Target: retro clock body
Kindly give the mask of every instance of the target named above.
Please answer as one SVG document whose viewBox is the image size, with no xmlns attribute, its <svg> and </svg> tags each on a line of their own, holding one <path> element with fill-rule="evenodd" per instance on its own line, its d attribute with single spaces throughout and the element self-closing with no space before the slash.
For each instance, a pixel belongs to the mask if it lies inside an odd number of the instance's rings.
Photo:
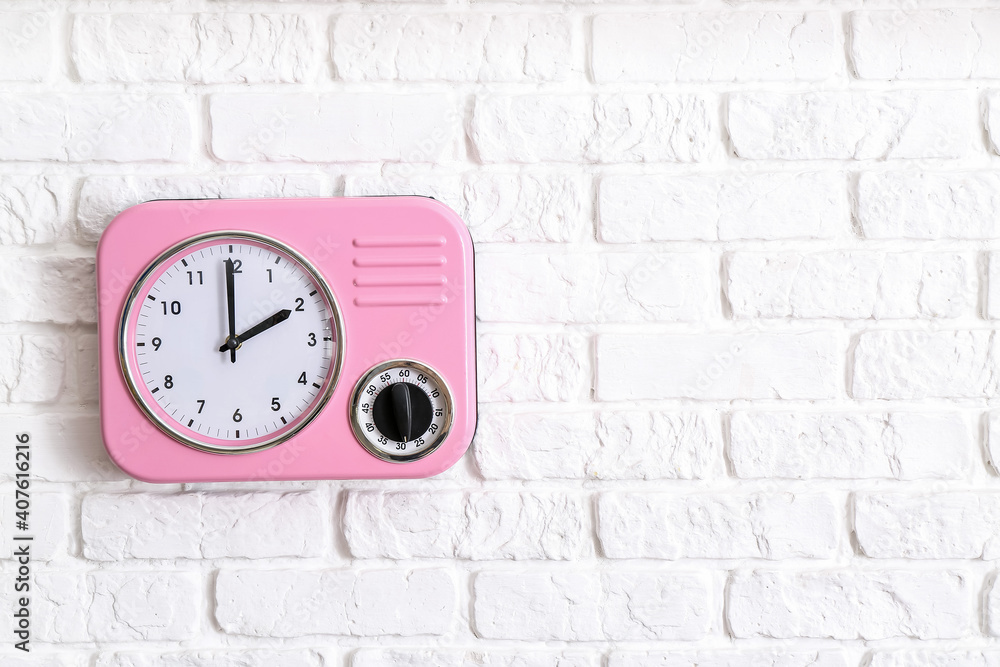
<svg viewBox="0 0 1000 667">
<path fill-rule="evenodd" d="M 102 432 L 108 452 L 119 467 L 138 479 L 155 482 L 385 478 L 414 478 L 438 474 L 458 460 L 470 444 L 476 423 L 473 251 L 467 228 L 454 212 L 434 200 L 419 197 L 375 197 L 367 198 L 154 201 L 127 209 L 108 226 L 98 247 L 100 393 Z"/>
</svg>

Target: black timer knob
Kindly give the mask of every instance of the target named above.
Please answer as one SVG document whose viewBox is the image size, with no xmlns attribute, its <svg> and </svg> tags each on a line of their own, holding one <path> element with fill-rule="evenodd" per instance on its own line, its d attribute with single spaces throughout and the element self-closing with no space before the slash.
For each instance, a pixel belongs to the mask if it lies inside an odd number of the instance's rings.
<svg viewBox="0 0 1000 667">
<path fill-rule="evenodd" d="M 372 409 L 375 425 L 381 433 L 390 439 L 399 442 L 407 442 L 423 435 L 431 425 L 433 418 L 433 410 L 429 396 L 417 386 L 404 382 L 398 382 L 385 389 L 376 397 Z"/>
</svg>

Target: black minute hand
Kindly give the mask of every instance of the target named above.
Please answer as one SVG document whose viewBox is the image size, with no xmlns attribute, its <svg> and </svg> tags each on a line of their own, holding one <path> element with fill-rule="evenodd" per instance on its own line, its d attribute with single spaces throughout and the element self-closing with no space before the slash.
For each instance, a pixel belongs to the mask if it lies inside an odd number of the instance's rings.
<svg viewBox="0 0 1000 667">
<path fill-rule="evenodd" d="M 234 275 L 235 269 L 234 264 L 231 259 L 226 259 L 224 263 L 226 268 L 226 285 L 229 334 L 226 343 L 222 346 L 221 351 L 229 349 L 232 363 L 236 363 L 236 350 L 238 343 L 235 328 L 235 309 L 234 286 Z"/>
<path fill-rule="evenodd" d="M 240 334 L 233 338 L 237 346 L 249 339 L 286 320 L 290 317 L 291 309 L 284 309 L 276 313 L 270 317 L 262 321 Z M 230 348 L 228 342 L 220 347 L 218 351 L 223 352 Z"/>
</svg>

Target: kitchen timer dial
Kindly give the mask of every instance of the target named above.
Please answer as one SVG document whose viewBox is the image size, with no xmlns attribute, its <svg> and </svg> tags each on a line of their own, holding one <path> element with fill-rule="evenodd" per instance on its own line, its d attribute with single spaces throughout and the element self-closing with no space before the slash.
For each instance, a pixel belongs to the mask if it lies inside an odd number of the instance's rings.
<svg viewBox="0 0 1000 667">
<path fill-rule="evenodd" d="M 439 374 L 426 365 L 410 360 L 392 360 L 379 365 L 370 370 L 357 385 L 351 403 L 351 423 L 358 440 L 374 455 L 387 461 L 402 462 L 416 460 L 434 451 L 447 435 L 452 421 L 452 399 L 449 389 Z"/>
</svg>

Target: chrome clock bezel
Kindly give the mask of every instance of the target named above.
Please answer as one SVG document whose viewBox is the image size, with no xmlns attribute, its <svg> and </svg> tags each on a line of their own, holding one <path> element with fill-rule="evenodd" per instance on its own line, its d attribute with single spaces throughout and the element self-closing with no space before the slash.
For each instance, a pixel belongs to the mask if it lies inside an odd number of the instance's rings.
<svg viewBox="0 0 1000 667">
<path fill-rule="evenodd" d="M 125 300 L 119 321 L 118 352 L 120 369 L 130 394 L 147 418 L 160 430 L 181 444 L 197 450 L 220 455 L 237 455 L 262 451 L 284 443 L 312 422 L 330 400 L 339 382 L 343 364 L 344 350 L 342 311 L 327 282 L 311 262 L 287 245 L 271 237 L 252 232 L 233 230 L 225 230 L 201 234 L 184 240 L 172 246 L 155 258 L 139 275 Z M 150 408 L 134 380 L 127 347 L 128 333 L 128 323 L 138 295 L 151 275 L 166 261 L 188 247 L 216 239 L 248 240 L 270 246 L 275 250 L 290 257 L 301 265 L 322 291 L 331 308 L 330 323 L 336 335 L 335 356 L 330 371 L 331 377 L 322 396 L 314 402 L 307 412 L 292 429 L 263 442 L 243 447 L 220 447 L 202 442 L 185 434 L 163 419 Z"/>
</svg>

